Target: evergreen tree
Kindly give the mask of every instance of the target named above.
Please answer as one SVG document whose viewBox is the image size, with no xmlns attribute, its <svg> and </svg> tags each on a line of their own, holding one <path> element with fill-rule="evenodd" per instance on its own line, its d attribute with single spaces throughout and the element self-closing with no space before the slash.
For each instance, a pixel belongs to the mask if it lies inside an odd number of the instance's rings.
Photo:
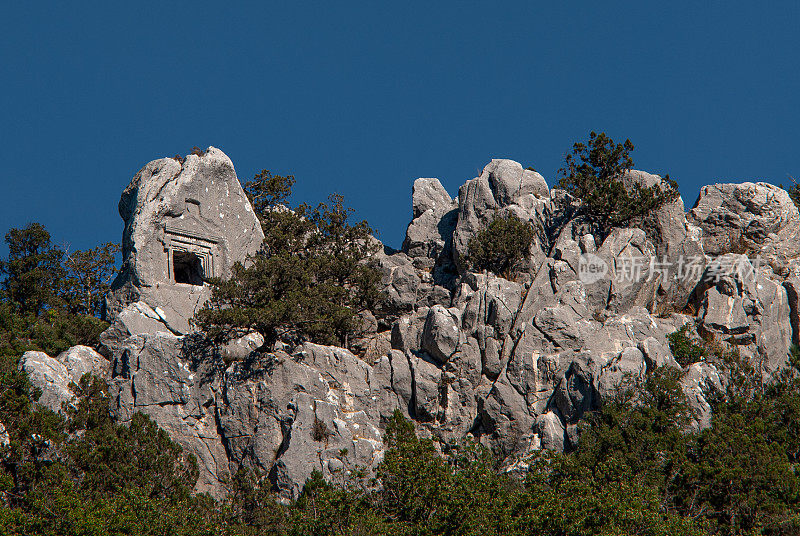
<svg viewBox="0 0 800 536">
<path fill-rule="evenodd" d="M 597 224 L 601 235 L 605 236 L 614 227 L 625 225 L 648 214 L 655 209 L 678 198 L 677 184 L 667 176 L 663 179 L 664 185 L 644 186 L 640 184 L 626 186 L 621 179 L 634 166 L 630 153 L 635 149 L 630 140 L 620 143 L 616 143 L 604 133 L 591 132 L 587 143 L 574 143 L 572 153 L 565 156 L 565 167 L 560 169 L 560 186 L 581 200 L 585 215 Z"/>
<path fill-rule="evenodd" d="M 265 235 L 261 250 L 244 264 L 235 264 L 229 280 L 212 279 L 213 290 L 211 298 L 195 318 L 199 326 L 215 340 L 227 340 L 252 330 L 262 334 L 268 344 L 278 340 L 293 342 L 309 340 L 327 344 L 347 344 L 349 336 L 358 329 L 355 320 L 357 313 L 372 308 L 379 300 L 379 273 L 370 262 L 370 256 L 379 248 L 372 237 L 372 230 L 366 222 L 349 223 L 353 211 L 345 206 L 341 195 L 330 195 L 329 202 L 313 207 L 304 203 L 291 208 L 286 205 L 294 181 L 293 177 L 274 176 L 265 170 L 245 185 L 245 190 L 252 201 Z"/>
<path fill-rule="evenodd" d="M 105 294 L 109 291 L 111 281 L 116 273 L 116 255 L 120 249 L 117 244 L 107 243 L 88 250 L 79 250 L 66 256 L 64 262 L 66 273 L 63 294 L 67 309 L 73 314 L 85 314 L 101 317 Z"/>
<path fill-rule="evenodd" d="M 64 269 L 62 265 L 63 251 L 52 244 L 49 232 L 39 223 L 33 223 L 21 229 L 12 229 L 4 236 L 9 252 L 7 260 L 0 261 L 0 274 L 5 276 L 2 286 L 6 299 L 22 314 L 30 314 L 37 316 L 46 308 L 58 305 L 64 281 Z"/>
</svg>

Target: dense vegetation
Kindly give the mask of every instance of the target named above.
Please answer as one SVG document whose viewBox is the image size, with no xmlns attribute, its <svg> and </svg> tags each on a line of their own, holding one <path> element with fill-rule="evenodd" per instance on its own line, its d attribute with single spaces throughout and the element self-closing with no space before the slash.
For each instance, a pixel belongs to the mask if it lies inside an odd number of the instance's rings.
<svg viewBox="0 0 800 536">
<path fill-rule="evenodd" d="M 630 154 L 635 148 L 629 139 L 622 143 L 616 143 L 604 133 L 591 132 L 587 143 L 575 143 L 571 152 L 565 156 L 565 167 L 559 170 L 560 177 L 560 186 L 582 201 L 583 214 L 595 223 L 601 236 L 605 235 L 614 227 L 624 225 L 648 215 L 652 210 L 678 198 L 677 184 L 667 174 L 660 184 L 648 186 L 636 183 L 629 185 L 624 184 L 623 177 L 634 165 Z"/>
<path fill-rule="evenodd" d="M 255 330 L 263 335 L 267 344 L 280 340 L 291 343 L 312 339 L 321 343 L 347 345 L 349 336 L 358 330 L 357 315 L 364 310 L 373 309 L 379 297 L 378 287 L 379 273 L 368 261 L 378 246 L 371 238 L 372 230 L 365 221 L 352 224 L 348 221 L 353 210 L 345 207 L 341 195 L 331 195 L 328 202 L 312 207 L 304 203 L 294 207 L 286 205 L 295 178 L 273 175 L 265 169 L 244 187 L 261 222 L 265 237 L 261 250 L 245 265 L 238 263 L 233 268 L 233 275 L 229 280 L 212 279 L 213 291 L 212 297 L 196 318 L 200 327 L 216 340 L 227 340 Z"/>
</svg>

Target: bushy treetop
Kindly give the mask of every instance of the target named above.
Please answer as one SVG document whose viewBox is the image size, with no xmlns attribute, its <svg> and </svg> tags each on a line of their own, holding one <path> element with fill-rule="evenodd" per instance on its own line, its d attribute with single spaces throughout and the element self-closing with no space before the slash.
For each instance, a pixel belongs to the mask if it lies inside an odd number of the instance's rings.
<svg viewBox="0 0 800 536">
<path fill-rule="evenodd" d="M 274 175 L 265 169 L 245 185 L 245 190 L 253 205 L 265 235 L 261 250 L 244 264 L 235 264 L 229 280 L 212 279 L 213 290 L 211 298 L 196 317 L 197 324 L 213 339 L 223 341 L 254 330 L 262 334 L 268 344 L 278 340 L 294 343 L 309 339 L 319 343 L 346 345 L 350 336 L 357 331 L 356 314 L 371 308 L 379 301 L 378 285 L 379 274 L 369 260 L 379 247 L 372 237 L 372 228 L 364 221 L 351 223 L 352 209 L 345 207 L 343 197 L 337 194 L 330 195 L 328 201 L 313 207 L 304 203 L 292 207 L 288 203 L 295 177 Z"/>
<path fill-rule="evenodd" d="M 574 143 L 572 151 L 565 156 L 565 167 L 559 170 L 560 186 L 581 200 L 585 215 L 597 224 L 601 235 L 606 235 L 613 227 L 622 226 L 645 216 L 655 209 L 678 198 L 677 183 L 666 175 L 660 184 L 645 186 L 638 183 L 626 186 L 623 182 L 623 176 L 631 170 L 634 164 L 630 154 L 634 149 L 632 142 L 627 138 L 624 143 L 617 143 L 604 133 L 591 132 L 586 143 Z"/>
</svg>

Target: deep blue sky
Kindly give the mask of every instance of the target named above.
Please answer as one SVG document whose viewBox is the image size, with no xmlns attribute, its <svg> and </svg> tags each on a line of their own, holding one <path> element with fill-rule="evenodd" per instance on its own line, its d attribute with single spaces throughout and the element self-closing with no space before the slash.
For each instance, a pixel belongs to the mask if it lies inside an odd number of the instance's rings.
<svg viewBox="0 0 800 536">
<path fill-rule="evenodd" d="M 138 169 L 154 158 L 188 153 L 193 146 L 218 146 L 231 157 L 243 182 L 262 168 L 297 176 L 295 199 L 316 202 L 335 190 L 379 231 L 386 244 L 399 247 L 410 216 L 411 184 L 416 177 L 439 177 L 452 196 L 493 157 L 508 157 L 539 169 L 552 186 L 565 151 L 592 129 L 635 142 L 635 167 L 677 178 L 688 209 L 702 184 L 753 179 L 788 183 L 787 175 L 800 176 L 800 3 L 684 2 L 565 2 L 555 9 L 548 3 L 402 2 L 327 3 L 261 2 L 229 8 L 225 2 L 194 2 L 165 6 L 165 2 L 87 3 L 5 3 L 0 34 L 0 234 L 34 220 L 44 223 L 57 241 L 78 249 L 121 239 L 122 223 L 116 210 L 120 193 Z"/>
</svg>

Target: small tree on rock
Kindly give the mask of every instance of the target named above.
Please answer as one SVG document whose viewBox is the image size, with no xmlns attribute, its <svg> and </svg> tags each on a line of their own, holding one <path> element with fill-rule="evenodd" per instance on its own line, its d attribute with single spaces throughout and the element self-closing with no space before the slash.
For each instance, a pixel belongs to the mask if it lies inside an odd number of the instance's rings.
<svg viewBox="0 0 800 536">
<path fill-rule="evenodd" d="M 623 143 L 616 143 L 604 133 L 591 132 L 587 143 L 574 143 L 572 153 L 565 156 L 565 167 L 560 169 L 560 186 L 581 200 L 587 217 L 596 223 L 602 236 L 606 236 L 613 227 L 625 225 L 632 221 L 643 217 L 655 209 L 678 198 L 677 183 L 666 175 L 660 185 L 645 186 L 638 183 L 628 187 L 622 182 L 622 177 L 634 167 L 630 153 L 635 149 L 629 138 Z"/>
<path fill-rule="evenodd" d="M 505 278 L 510 279 L 514 271 L 518 270 L 528 254 L 535 235 L 533 226 L 529 223 L 522 220 L 512 213 L 494 217 L 487 227 L 483 229 L 471 238 L 468 244 L 468 252 L 467 263 L 472 271 L 488 270 Z"/>
<path fill-rule="evenodd" d="M 263 335 L 267 344 L 280 340 L 293 343 L 309 340 L 325 344 L 347 344 L 349 336 L 356 330 L 356 314 L 374 306 L 379 299 L 378 283 L 380 275 L 369 259 L 379 246 L 372 238 L 372 230 L 366 222 L 349 223 L 353 210 L 345 207 L 342 196 L 334 194 L 329 197 L 329 202 L 313 207 L 304 203 L 292 208 L 286 204 L 295 180 L 292 176 L 275 176 L 265 169 L 244 187 L 261 222 L 265 238 L 260 252 L 248 260 L 248 265 L 237 263 L 232 270 L 232 276 L 229 280 L 210 279 L 213 289 L 211 298 L 196 317 L 197 324 L 216 341 L 225 341 L 253 330 Z"/>
<path fill-rule="evenodd" d="M 780 183 L 780 187 L 785 189 L 796 206 L 800 208 L 800 185 L 790 174 L 789 178 L 793 183 L 788 187 L 784 187 L 784 185 Z"/>
</svg>

